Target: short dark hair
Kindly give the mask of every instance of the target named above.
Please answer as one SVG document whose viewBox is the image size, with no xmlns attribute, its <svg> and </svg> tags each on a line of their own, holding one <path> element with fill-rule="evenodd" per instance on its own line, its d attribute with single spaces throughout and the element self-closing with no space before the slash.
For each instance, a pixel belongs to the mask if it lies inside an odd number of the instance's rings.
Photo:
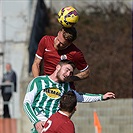
<svg viewBox="0 0 133 133">
<path fill-rule="evenodd" d="M 75 69 L 75 65 L 72 61 L 65 59 L 63 60 L 61 60 L 58 64 L 62 66 L 64 64 L 70 64 L 73 68 L 74 69 Z"/>
<path fill-rule="evenodd" d="M 64 27 L 63 26 L 61 30 L 63 31 L 63 35 L 64 39 L 68 41 L 69 42 L 73 42 L 77 37 L 77 32 L 75 27 L 68 28 Z"/>
<path fill-rule="evenodd" d="M 75 108 L 75 107 L 77 104 L 77 99 L 75 93 L 72 91 L 68 91 L 68 92 L 64 94 L 61 98 L 60 103 L 60 110 L 62 111 L 66 111 L 70 113 L 72 113 Z"/>
</svg>

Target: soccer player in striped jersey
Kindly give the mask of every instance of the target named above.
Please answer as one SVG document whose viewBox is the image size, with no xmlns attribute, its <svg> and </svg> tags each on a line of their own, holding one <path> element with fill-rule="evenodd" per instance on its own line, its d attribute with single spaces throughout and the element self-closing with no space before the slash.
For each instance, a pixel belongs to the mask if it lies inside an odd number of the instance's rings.
<svg viewBox="0 0 133 133">
<path fill-rule="evenodd" d="M 61 60 L 56 67 L 56 70 L 51 75 L 39 76 L 35 78 L 30 82 L 28 86 L 26 95 L 25 96 L 24 101 L 23 103 L 25 112 L 33 124 L 35 128 L 32 129 L 32 133 L 34 133 L 41 132 L 43 128 L 44 122 L 46 122 L 47 118 L 48 118 L 53 114 L 58 111 L 60 99 L 62 95 L 70 90 L 71 90 L 69 83 L 66 83 L 65 80 L 67 78 L 72 75 L 73 75 L 73 73 L 75 66 L 72 61 L 66 60 Z M 95 102 L 108 99 L 109 98 L 115 98 L 115 97 L 114 93 L 110 92 L 107 93 L 103 95 L 101 94 L 95 94 L 83 93 L 79 93 L 74 90 L 73 90 L 76 95 L 78 103 L 79 102 Z"/>
</svg>

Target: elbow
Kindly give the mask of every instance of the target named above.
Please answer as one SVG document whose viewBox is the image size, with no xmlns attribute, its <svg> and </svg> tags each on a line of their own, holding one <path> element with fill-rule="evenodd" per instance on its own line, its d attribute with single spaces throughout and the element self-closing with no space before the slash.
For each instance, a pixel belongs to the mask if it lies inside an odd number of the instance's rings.
<svg viewBox="0 0 133 133">
<path fill-rule="evenodd" d="M 84 73 L 84 79 L 89 78 L 90 72 L 90 70 L 88 68 Z"/>
</svg>

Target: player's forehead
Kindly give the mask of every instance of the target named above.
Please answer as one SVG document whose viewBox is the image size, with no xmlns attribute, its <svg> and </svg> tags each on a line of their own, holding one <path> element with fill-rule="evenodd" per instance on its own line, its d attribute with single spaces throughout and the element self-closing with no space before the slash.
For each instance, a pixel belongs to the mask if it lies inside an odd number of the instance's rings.
<svg viewBox="0 0 133 133">
<path fill-rule="evenodd" d="M 69 44 L 69 42 L 65 39 L 64 34 L 64 30 L 60 30 L 58 34 L 58 40 L 63 43 L 65 44 Z"/>
<path fill-rule="evenodd" d="M 58 39 L 60 39 L 60 41 L 65 41 L 65 38 L 63 36 L 63 31 L 61 29 L 58 34 Z"/>
<path fill-rule="evenodd" d="M 63 69 L 67 69 L 68 70 L 73 71 L 73 67 L 69 64 L 63 64 L 62 67 Z"/>
</svg>

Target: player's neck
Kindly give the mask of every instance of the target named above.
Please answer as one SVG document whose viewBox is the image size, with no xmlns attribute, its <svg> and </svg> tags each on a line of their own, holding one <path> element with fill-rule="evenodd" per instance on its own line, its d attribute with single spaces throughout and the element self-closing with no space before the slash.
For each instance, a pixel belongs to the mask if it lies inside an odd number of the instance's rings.
<svg viewBox="0 0 133 133">
<path fill-rule="evenodd" d="M 56 78 L 56 73 L 55 72 L 49 76 L 51 80 L 53 80 L 55 82 L 59 83 L 59 81 L 57 77 Z"/>
<path fill-rule="evenodd" d="M 71 118 L 71 113 L 70 113 L 66 111 L 62 111 L 60 110 L 59 112 L 64 115 L 70 118 Z"/>
</svg>

